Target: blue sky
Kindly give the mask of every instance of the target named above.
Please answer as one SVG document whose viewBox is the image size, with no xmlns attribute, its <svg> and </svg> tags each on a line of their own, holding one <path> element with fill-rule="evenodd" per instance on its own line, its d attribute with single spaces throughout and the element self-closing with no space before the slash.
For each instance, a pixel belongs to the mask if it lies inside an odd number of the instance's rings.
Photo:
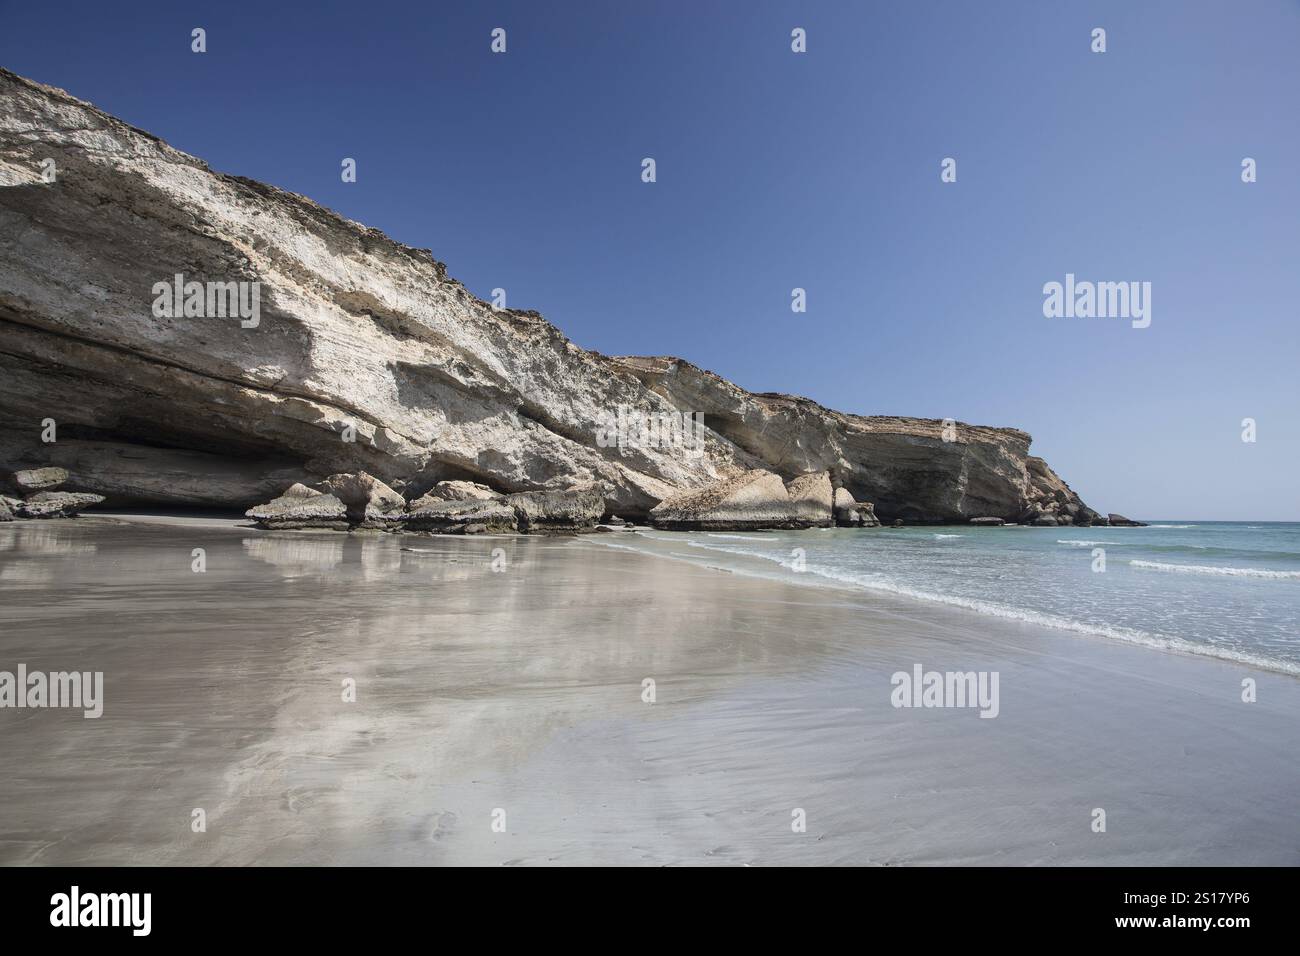
<svg viewBox="0 0 1300 956">
<path fill-rule="evenodd" d="M 754 390 L 799 393 L 845 411 L 944 418 L 1025 428 L 1035 447 L 1093 507 L 1147 517 L 1300 521 L 1300 4 L 1294 0 L 1066 2 L 759 3 L 401 2 L 274 4 L 157 2 L 32 4 L 1 1 L 0 66 L 65 89 L 227 171 L 286 187 L 435 255 L 480 297 L 505 287 L 510 307 L 537 309 L 580 345 L 610 354 L 678 354 Z M 1152 283 L 1152 326 L 1134 330 L 1124 319 L 1045 319 L 1042 286 L 1071 272 L 1082 279 Z M 489 52 L 491 29 L 507 29 L 507 54 Z M 207 29 L 208 53 L 190 52 L 190 30 Z M 807 29 L 808 53 L 791 53 L 790 30 Z M 807 313 L 790 312 L 791 288 L 807 289 Z M 942 158 L 957 159 L 957 183 L 940 183 Z M 341 158 L 357 159 L 358 182 L 340 181 Z M 1107 52 L 1090 52 L 1092 28 L 1107 29 Z M 1257 419 L 1258 442 L 1241 442 L 1242 418 Z M 1241 183 L 1240 162 L 1257 160 L 1258 183 Z M 642 158 L 656 158 L 658 182 L 641 182 Z"/>
</svg>

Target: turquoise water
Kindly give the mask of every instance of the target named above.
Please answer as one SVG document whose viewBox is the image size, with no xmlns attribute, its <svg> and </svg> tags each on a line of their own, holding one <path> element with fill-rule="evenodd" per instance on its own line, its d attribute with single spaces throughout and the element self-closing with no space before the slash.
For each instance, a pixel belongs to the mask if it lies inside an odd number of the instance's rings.
<svg viewBox="0 0 1300 956">
<path fill-rule="evenodd" d="M 608 541 L 746 574 L 779 577 L 799 583 L 833 585 L 888 592 L 970 609 L 974 612 L 1189 653 L 1219 657 L 1300 676 L 1300 523 L 1236 523 L 1169 520 L 1141 528 L 1036 528 L 912 527 L 899 529 L 669 534 L 650 530 Z M 1096 548 L 1104 551 L 1105 571 L 1094 570 Z"/>
</svg>

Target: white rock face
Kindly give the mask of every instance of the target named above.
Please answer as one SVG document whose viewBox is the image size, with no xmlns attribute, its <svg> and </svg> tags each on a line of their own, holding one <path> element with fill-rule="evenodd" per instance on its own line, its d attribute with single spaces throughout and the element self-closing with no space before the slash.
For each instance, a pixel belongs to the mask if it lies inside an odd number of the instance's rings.
<svg viewBox="0 0 1300 956">
<path fill-rule="evenodd" d="M 22 492 L 51 491 L 58 488 L 67 482 L 69 476 L 67 470 L 56 467 L 46 467 L 44 468 L 16 471 L 13 476 L 13 482 Z"/>
<path fill-rule="evenodd" d="M 64 93 L 0 72 L 0 414 L 37 440 L 45 417 L 119 441 L 170 445 L 238 457 L 288 455 L 315 476 L 364 470 L 387 481 L 402 478 L 477 479 L 502 492 L 558 489 L 594 483 L 620 508 L 643 512 L 676 487 L 703 484 L 744 456 L 710 433 L 705 455 L 693 456 L 676 449 L 597 447 L 596 428 L 621 406 L 659 414 L 674 408 L 605 358 L 578 348 L 536 313 L 494 309 L 465 290 L 427 250 L 411 249 L 298 196 L 223 174 Z M 179 273 L 186 282 L 259 282 L 260 315 L 256 327 L 243 328 L 238 318 L 155 316 L 155 283 L 172 283 Z M 31 174 L 47 156 L 55 160 L 59 178 L 47 185 Z"/>
<path fill-rule="evenodd" d="M 71 493 L 59 491 L 41 491 L 29 496 L 12 510 L 15 517 L 44 519 L 53 518 L 73 518 L 83 510 L 104 502 L 104 498 L 98 495 L 85 493 Z"/>
<path fill-rule="evenodd" d="M 485 484 L 466 481 L 440 481 L 435 484 L 429 495 L 436 498 L 448 501 L 490 500 L 501 497 L 500 493 L 494 491 Z"/>
<path fill-rule="evenodd" d="M 346 473 L 331 475 L 322 482 L 320 488 L 325 494 L 334 496 L 345 505 L 350 520 L 364 527 L 387 527 L 403 520 L 406 510 L 406 500 L 385 483 L 362 471 L 354 474 Z"/>
<path fill-rule="evenodd" d="M 751 392 L 679 358 L 668 357 L 620 357 L 617 361 L 654 391 L 681 407 L 700 411 L 711 429 L 732 442 L 739 449 L 789 477 L 826 470 L 859 502 L 870 502 L 885 518 L 921 522 L 962 521 L 976 515 L 1003 515 L 1009 520 L 1029 520 L 1040 514 L 1059 515 L 1065 523 L 1102 520 L 1040 459 L 1027 454 L 1032 438 L 1019 429 L 976 426 L 956 421 L 844 414 L 799 396 Z"/>
<path fill-rule="evenodd" d="M 650 518 L 655 527 L 668 530 L 734 530 L 776 528 L 793 528 L 805 526 L 780 477 L 769 471 L 755 469 L 700 489 L 683 492 L 668 498 L 651 511 Z"/>
<path fill-rule="evenodd" d="M 248 510 L 245 514 L 263 527 L 276 530 L 293 529 L 319 529 L 348 530 L 349 526 L 347 506 L 335 496 L 320 493 L 306 494 L 301 492 L 312 490 L 296 484 L 281 497 Z"/>
<path fill-rule="evenodd" d="M 833 488 L 828 472 L 823 472 L 800 476 L 788 482 L 786 487 L 796 518 L 810 527 L 830 527 L 833 519 Z"/>
<path fill-rule="evenodd" d="M 303 198 L 250 180 L 213 172 L 203 163 L 61 91 L 0 71 L 0 433 L 0 466 L 60 464 L 80 486 L 122 499 L 231 505 L 267 500 L 290 483 L 363 470 L 390 485 L 427 489 L 442 481 L 476 481 L 499 493 L 594 488 L 611 511 L 635 518 L 678 490 L 704 487 L 747 470 L 764 469 L 786 478 L 824 470 L 886 514 L 919 519 L 1088 513 L 1046 465 L 1030 467 L 1027 434 L 961 425 L 956 443 L 939 440 L 940 422 L 846 416 L 800 398 L 753 394 L 676 359 L 614 359 L 582 350 L 534 312 L 494 309 L 453 280 L 429 251 L 408 247 Z M 642 416 L 704 413 L 703 449 L 600 440 L 601 427 L 622 410 Z M 78 462 L 53 461 L 39 434 L 46 419 L 57 420 L 61 438 L 182 453 L 144 455 L 168 475 L 155 477 L 118 452 L 101 450 L 102 475 L 90 454 Z M 186 453 L 238 463 L 205 493 L 200 462 Z M 55 159 L 57 179 L 46 184 L 39 174 L 44 159 Z M 180 275 L 181 303 L 170 301 Z"/>
</svg>

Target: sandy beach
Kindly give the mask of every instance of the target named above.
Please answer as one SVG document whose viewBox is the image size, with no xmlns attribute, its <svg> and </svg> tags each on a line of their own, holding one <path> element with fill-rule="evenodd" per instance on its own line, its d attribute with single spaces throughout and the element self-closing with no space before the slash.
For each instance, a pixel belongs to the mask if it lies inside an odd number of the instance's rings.
<svg viewBox="0 0 1300 956">
<path fill-rule="evenodd" d="M 1300 864 L 1296 806 L 1300 681 L 1280 675 L 895 598 L 764 581 L 609 547 L 625 532 L 576 538 L 407 536 L 257 531 L 220 518 L 134 520 L 101 517 L 0 525 L 0 668 L 104 671 L 104 716 L 91 720 L 72 710 L 0 709 L 0 864 L 631 864 L 1181 864 Z M 998 672 L 1001 703 L 993 720 L 970 708 L 907 709 L 891 706 L 891 674 L 924 669 Z M 1242 702 L 1242 679 L 1257 681 L 1257 702 Z M 1094 808 L 1106 810 L 1106 832 L 1093 832 Z M 193 549 L 204 548 L 206 571 L 192 571 Z M 343 701 L 343 681 L 355 680 L 356 702 Z M 207 832 L 193 832 L 194 810 L 202 809 Z M 806 833 L 791 829 L 796 809 L 806 817 Z M 645 679 L 654 680 L 654 703 L 643 701 Z"/>
</svg>

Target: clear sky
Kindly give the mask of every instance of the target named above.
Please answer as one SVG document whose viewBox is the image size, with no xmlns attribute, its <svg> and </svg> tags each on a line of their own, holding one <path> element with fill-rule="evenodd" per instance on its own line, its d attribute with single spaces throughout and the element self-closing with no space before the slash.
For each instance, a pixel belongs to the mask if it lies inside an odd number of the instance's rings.
<svg viewBox="0 0 1300 956">
<path fill-rule="evenodd" d="M 75 94 L 226 171 L 291 189 L 413 246 L 430 248 L 478 296 L 504 287 L 511 307 L 539 310 L 580 345 L 610 354 L 678 354 L 754 390 L 801 393 L 838 409 L 1016 426 L 1093 508 L 1151 518 L 1300 520 L 1300 4 L 1293 0 L 1003 0 L 935 2 L 558 2 L 34 3 L 0 0 L 0 65 Z M 1151 282 L 1151 327 L 1135 330 L 1126 319 L 1044 317 L 1043 285 L 1069 273 L 1082 280 Z M 792 288 L 807 289 L 807 313 L 790 311 Z M 807 54 L 791 52 L 792 28 L 807 30 Z M 506 29 L 507 53 L 490 52 L 492 28 Z M 357 183 L 341 182 L 342 158 L 357 159 Z M 208 52 L 191 53 L 192 28 L 206 29 Z M 943 158 L 957 159 L 957 182 L 939 181 Z M 1242 158 L 1257 160 L 1258 182 L 1241 182 Z M 656 159 L 657 183 L 641 182 L 642 158 Z M 1106 29 L 1106 53 L 1091 52 L 1093 27 Z M 1240 440 L 1245 417 L 1257 420 L 1257 442 Z"/>
</svg>

